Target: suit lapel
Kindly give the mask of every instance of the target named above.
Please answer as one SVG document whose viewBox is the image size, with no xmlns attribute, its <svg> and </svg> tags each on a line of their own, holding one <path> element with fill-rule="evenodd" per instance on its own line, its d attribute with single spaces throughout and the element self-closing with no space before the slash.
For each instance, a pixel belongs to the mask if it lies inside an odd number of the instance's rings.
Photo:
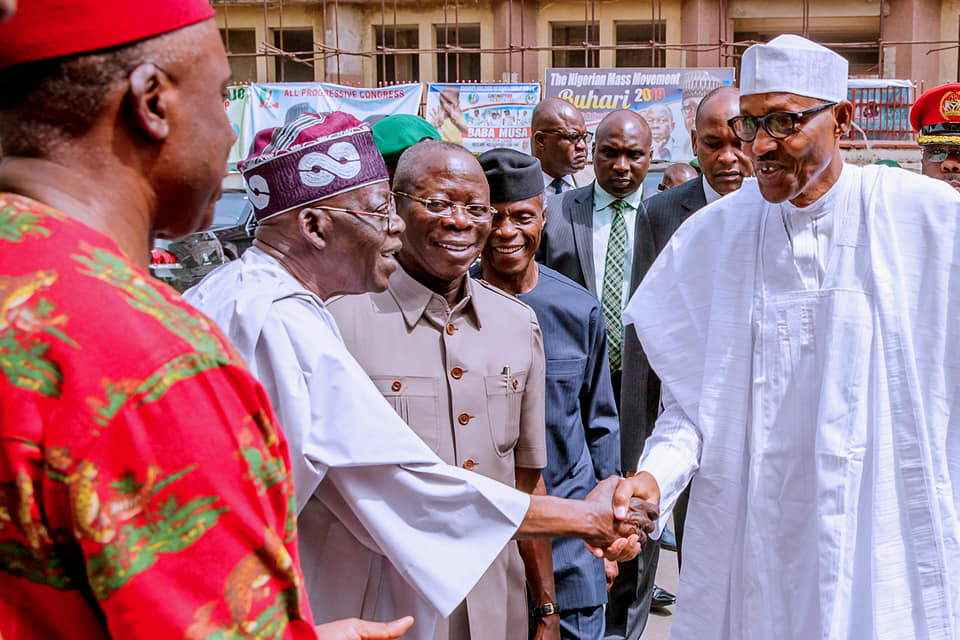
<svg viewBox="0 0 960 640">
<path fill-rule="evenodd" d="M 703 183 L 704 178 L 701 175 L 691 186 L 684 195 L 682 205 L 687 211 L 692 212 L 696 211 L 706 205 L 705 193 Z"/>
<path fill-rule="evenodd" d="M 593 247 L 593 190 L 591 184 L 589 189 L 585 186 L 582 193 L 575 198 L 571 212 L 571 221 L 573 226 L 574 242 L 581 270 L 586 286 L 595 296 L 600 296 L 596 289 L 596 275 L 594 266 Z"/>
</svg>

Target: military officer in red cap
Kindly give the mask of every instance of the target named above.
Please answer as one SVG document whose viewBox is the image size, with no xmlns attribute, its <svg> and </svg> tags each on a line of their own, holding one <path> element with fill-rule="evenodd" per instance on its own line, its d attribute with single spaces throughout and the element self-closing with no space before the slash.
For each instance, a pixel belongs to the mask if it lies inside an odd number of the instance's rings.
<svg viewBox="0 0 960 640">
<path fill-rule="evenodd" d="M 922 149 L 922 173 L 927 176 L 944 181 L 960 192 L 960 83 L 951 83 L 936 87 L 925 92 L 918 98 L 911 111 L 910 118 L 913 129 L 919 133 L 918 142 Z"/>
</svg>

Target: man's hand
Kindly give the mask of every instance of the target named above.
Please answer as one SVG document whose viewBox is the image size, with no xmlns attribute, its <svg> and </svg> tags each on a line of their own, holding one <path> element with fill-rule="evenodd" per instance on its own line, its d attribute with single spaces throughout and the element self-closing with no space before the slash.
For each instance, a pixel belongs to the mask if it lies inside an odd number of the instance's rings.
<svg viewBox="0 0 960 640">
<path fill-rule="evenodd" d="M 373 622 L 361 620 L 354 618 L 339 620 L 329 623 L 316 626 L 315 629 L 320 640 L 392 640 L 401 637 L 415 621 L 411 615 L 403 618 L 386 623 Z"/>
<path fill-rule="evenodd" d="M 614 502 L 615 490 L 625 480 L 612 476 L 597 485 L 583 501 L 592 506 L 592 517 L 591 524 L 593 535 L 583 538 L 597 557 L 605 556 L 611 560 L 620 559 L 632 552 L 634 556 L 639 552 L 640 546 L 646 539 L 646 534 L 652 531 L 659 512 L 654 505 L 635 498 L 631 498 L 628 490 L 622 492 L 627 495 L 618 502 Z M 614 519 L 613 508 L 619 505 L 623 507 L 621 517 Z"/>
<path fill-rule="evenodd" d="M 621 520 L 625 518 L 633 500 L 638 498 L 659 508 L 660 490 L 655 478 L 649 472 L 640 472 L 635 475 L 621 481 L 614 492 L 613 503 L 615 517 Z"/>
<path fill-rule="evenodd" d="M 604 566 L 607 592 L 609 592 L 615 579 L 619 576 L 619 570 L 618 563 L 615 561 L 608 560 L 604 557 Z"/>
<path fill-rule="evenodd" d="M 622 480 L 615 490 L 612 502 L 615 518 L 628 517 L 634 510 L 638 500 L 649 509 L 653 509 L 654 513 L 651 517 L 654 521 L 659 515 L 659 503 L 660 495 L 659 486 L 653 476 L 646 472 L 641 472 L 633 476 Z M 616 541 L 602 550 L 591 548 L 595 556 L 619 562 L 631 560 L 638 555 L 643 539 L 636 543 L 631 539 L 625 540 L 621 539 Z M 644 530 L 648 533 L 653 529 Z"/>
</svg>

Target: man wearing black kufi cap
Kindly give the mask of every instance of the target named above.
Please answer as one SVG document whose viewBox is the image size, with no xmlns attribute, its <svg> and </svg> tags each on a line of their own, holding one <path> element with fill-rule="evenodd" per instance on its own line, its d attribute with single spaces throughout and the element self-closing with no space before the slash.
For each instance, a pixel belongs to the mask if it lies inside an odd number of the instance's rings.
<svg viewBox="0 0 960 640">
<path fill-rule="evenodd" d="M 479 275 L 486 281 L 512 294 L 534 309 L 542 330 L 546 363 L 546 422 L 548 465 L 542 472 L 548 493 L 557 497 L 584 497 L 601 479 L 620 472 L 619 425 L 607 359 L 605 325 L 599 303 L 586 289 L 552 269 L 536 263 L 534 259 L 545 220 L 544 188 L 540 163 L 536 158 L 510 149 L 492 149 L 478 157 L 490 187 L 490 198 L 495 210 L 491 232 L 482 254 Z M 604 562 L 592 556 L 581 543 L 556 538 L 553 543 L 553 561 L 561 637 L 599 640 L 604 634 L 603 606 L 606 602 Z M 533 608 L 535 621 L 542 624 L 543 607 Z M 608 563 L 613 573 L 617 563 Z"/>
</svg>

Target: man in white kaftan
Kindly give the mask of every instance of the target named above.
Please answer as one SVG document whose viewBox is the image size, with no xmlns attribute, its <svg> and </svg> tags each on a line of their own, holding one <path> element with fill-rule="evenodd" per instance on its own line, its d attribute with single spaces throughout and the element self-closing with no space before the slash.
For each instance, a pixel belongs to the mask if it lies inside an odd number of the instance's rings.
<svg viewBox="0 0 960 640">
<path fill-rule="evenodd" d="M 301 563 L 314 616 L 317 623 L 349 616 L 386 621 L 412 612 L 416 621 L 406 637 L 432 638 L 437 612 L 445 616 L 459 604 L 518 528 L 529 505 L 529 497 L 480 475 L 446 465 L 405 425 L 345 348 L 334 320 L 319 297 L 304 288 L 281 264 L 254 245 L 242 258 L 219 269 L 185 296 L 223 329 L 268 393 L 291 448 L 296 490 Z M 463 551 L 469 539 L 469 554 Z"/>
<path fill-rule="evenodd" d="M 640 548 L 626 537 L 637 527 L 653 530 L 644 506 L 637 503 L 628 524 L 618 529 L 612 515 L 613 482 L 581 502 L 530 496 L 475 473 L 444 464 L 398 416 L 344 346 L 339 330 L 323 303 L 334 294 L 384 290 L 396 264 L 392 256 L 399 248 L 403 223 L 393 207 L 385 164 L 376 150 L 369 127 L 346 114 L 337 112 L 322 115 L 306 113 L 282 127 L 258 133 L 253 156 L 241 167 L 259 223 L 254 244 L 240 259 L 215 270 L 184 296 L 222 328 L 266 390 L 289 443 L 295 486 L 301 564 L 315 622 L 350 617 L 385 620 L 412 613 L 416 621 L 404 637 L 422 640 L 432 639 L 437 615 L 447 616 L 463 599 L 514 535 L 572 536 L 636 553 Z"/>
<path fill-rule="evenodd" d="M 743 188 L 700 210 L 680 228 L 646 276 L 625 311 L 663 385 L 664 411 L 644 449 L 632 493 L 660 503 L 662 513 L 668 513 L 688 480 L 693 477 L 683 550 L 685 558 L 671 638 L 682 640 L 799 638 L 955 640 L 960 637 L 960 414 L 960 276 L 960 195 L 940 182 L 886 166 L 854 167 L 841 162 L 838 143 L 853 113 L 846 101 L 846 63 L 838 55 L 796 36 L 782 36 L 744 53 L 740 116 L 730 121 L 758 173 Z"/>
</svg>

